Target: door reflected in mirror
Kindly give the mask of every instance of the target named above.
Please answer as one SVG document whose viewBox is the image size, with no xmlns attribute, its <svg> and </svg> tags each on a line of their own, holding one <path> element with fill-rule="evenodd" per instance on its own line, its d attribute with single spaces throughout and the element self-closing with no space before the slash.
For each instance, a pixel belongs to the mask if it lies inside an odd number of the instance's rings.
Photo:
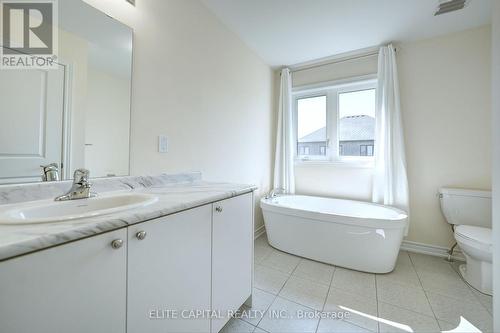
<svg viewBox="0 0 500 333">
<path fill-rule="evenodd" d="M 58 1 L 58 55 L 56 68 L 47 70 L 35 69 L 0 69 L 0 184 L 64 180 L 72 178 L 73 170 L 79 168 L 89 169 L 92 177 L 124 176 L 129 174 L 130 109 L 133 30 L 80 0 Z"/>
</svg>

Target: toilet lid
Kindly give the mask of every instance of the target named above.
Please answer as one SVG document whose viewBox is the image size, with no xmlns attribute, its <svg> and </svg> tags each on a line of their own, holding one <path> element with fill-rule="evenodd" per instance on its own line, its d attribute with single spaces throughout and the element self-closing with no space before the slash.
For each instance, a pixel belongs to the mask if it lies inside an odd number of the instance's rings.
<svg viewBox="0 0 500 333">
<path fill-rule="evenodd" d="M 486 228 L 474 226 L 460 225 L 455 228 L 455 233 L 465 238 L 467 238 L 486 245 L 492 245 L 492 228 Z"/>
</svg>

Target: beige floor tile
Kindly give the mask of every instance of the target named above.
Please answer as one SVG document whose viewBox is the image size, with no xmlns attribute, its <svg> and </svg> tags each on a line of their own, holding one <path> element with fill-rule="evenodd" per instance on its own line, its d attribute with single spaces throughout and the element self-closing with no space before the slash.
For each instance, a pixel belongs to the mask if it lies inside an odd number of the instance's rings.
<svg viewBox="0 0 500 333">
<path fill-rule="evenodd" d="M 334 266 L 306 259 L 302 259 L 301 261 L 293 273 L 293 275 L 299 277 L 303 278 L 319 283 L 329 286 L 334 272 L 335 268 Z"/>
<path fill-rule="evenodd" d="M 480 292 L 472 288 L 471 289 L 472 293 L 474 294 L 476 298 L 487 310 L 491 315 L 493 312 L 493 304 L 492 300 L 493 300 L 492 296 L 487 295 Z"/>
<path fill-rule="evenodd" d="M 260 328 L 256 327 L 254 331 L 254 333 L 270 333 Z"/>
<path fill-rule="evenodd" d="M 397 265 L 393 271 L 389 273 L 385 274 L 377 274 L 377 281 L 383 281 L 388 283 L 392 283 L 394 282 L 412 287 L 417 287 L 415 288 L 421 287 L 421 284 L 417 274 L 413 266 L 414 265 Z"/>
<path fill-rule="evenodd" d="M 442 332 L 465 333 L 483 333 L 476 327 L 466 320 L 462 320 L 458 325 L 439 320 L 438 319 L 438 323 L 440 327 Z M 487 332 L 483 332 L 485 333 L 489 333 Z"/>
<path fill-rule="evenodd" d="M 229 332 L 252 332 L 252 324 L 260 326 L 254 330 L 258 333 L 314 332 L 317 326 L 319 332 L 364 332 L 368 330 L 376 332 L 379 328 L 383 332 L 396 332 L 410 328 L 416 332 L 436 332 L 440 330 L 454 330 L 464 332 L 478 331 L 492 332 L 492 298 L 473 290 L 459 277 L 453 265 L 440 258 L 401 251 L 398 257 L 395 270 L 391 273 L 373 275 L 340 268 L 297 257 L 274 249 L 267 242 L 267 237 L 260 237 L 255 242 L 255 261 L 260 264 L 255 265 L 255 288 L 253 309 L 268 310 L 263 318 L 235 320 L 225 328 Z M 320 310 L 326 298 L 326 302 L 323 311 L 327 313 L 334 311 L 352 311 L 346 320 L 322 319 L 318 326 L 319 316 L 311 319 L 269 317 L 269 313 L 285 310 L 287 314 L 295 315 L 298 310 L 314 313 L 315 309 Z M 328 293 L 330 280 L 332 284 Z"/>
<path fill-rule="evenodd" d="M 423 272 L 427 271 L 434 272 L 438 272 L 444 274 L 452 274 L 454 271 L 451 263 L 445 260 L 444 258 L 415 253 L 409 253 L 412 262 L 417 272 Z"/>
<path fill-rule="evenodd" d="M 301 260 L 299 257 L 286 253 L 274 249 L 267 257 L 262 260 L 261 265 L 281 271 L 288 274 L 291 274 L 297 266 Z"/>
<path fill-rule="evenodd" d="M 255 265 L 254 284 L 255 287 L 273 294 L 277 295 L 286 282 L 290 275 L 274 269 L 259 265 Z"/>
<path fill-rule="evenodd" d="M 356 294 L 361 295 L 365 297 L 376 298 L 375 275 L 342 268 L 336 268 L 333 276 L 332 287 Z"/>
<path fill-rule="evenodd" d="M 436 319 L 432 316 L 426 316 L 404 309 L 391 305 L 383 303 L 379 303 L 380 332 L 424 332 L 422 333 L 440 332 L 440 328 Z"/>
<path fill-rule="evenodd" d="M 314 310 L 284 299 L 279 297 L 277 297 L 259 324 L 258 327 L 270 333 L 315 333 L 319 319 L 299 318 L 301 316 L 313 313 Z"/>
<path fill-rule="evenodd" d="M 252 307 L 242 306 L 240 316 L 239 318 L 255 326 L 257 326 L 261 319 L 263 315 L 268 309 L 276 297 L 276 296 L 272 294 L 259 289 L 254 288 L 252 298 Z"/>
<path fill-rule="evenodd" d="M 279 296 L 308 307 L 321 311 L 325 302 L 328 292 L 329 287 L 325 285 L 313 282 L 309 280 L 293 276 L 291 276 L 279 294 Z"/>
<path fill-rule="evenodd" d="M 398 257 L 396 265 L 412 265 L 409 254 L 407 251 L 400 251 L 398 255 Z"/>
<path fill-rule="evenodd" d="M 435 314 L 438 319 L 453 324 L 458 325 L 460 322 L 462 317 L 476 327 L 483 331 L 492 331 L 492 316 L 477 300 L 473 301 L 467 300 L 459 300 L 431 292 L 427 292 L 428 299 Z"/>
<path fill-rule="evenodd" d="M 455 273 L 453 275 L 449 275 L 446 273 L 426 271 L 422 271 L 417 273 L 418 274 L 423 287 L 425 291 L 430 291 L 461 300 L 467 299 L 472 301 L 477 300 L 468 285 Z"/>
<path fill-rule="evenodd" d="M 346 311 L 350 313 L 345 320 L 351 323 L 362 327 L 371 331 L 375 331 L 378 329 L 377 312 L 377 304 L 376 300 L 370 297 L 364 297 L 357 294 L 353 294 L 336 288 L 331 288 L 324 309 L 325 312 L 340 311 Z"/>
<path fill-rule="evenodd" d="M 343 320 L 339 319 L 321 319 L 318 328 L 317 333 L 365 333 L 374 332 L 355 325 Z"/>
<path fill-rule="evenodd" d="M 270 246 L 268 240 L 267 236 L 264 232 L 264 234 L 260 236 L 256 239 L 255 238 L 254 245 L 257 246 Z"/>
<path fill-rule="evenodd" d="M 256 245 L 254 248 L 254 260 L 255 264 L 258 264 L 262 262 L 268 255 L 272 253 L 273 249 L 271 248 L 273 247 L 261 245 Z"/>
<path fill-rule="evenodd" d="M 250 333 L 254 332 L 255 328 L 254 326 L 239 319 L 232 318 L 223 328 L 220 332 L 221 333 Z"/>
<path fill-rule="evenodd" d="M 388 283 L 386 281 L 382 282 L 379 281 L 377 276 L 377 300 L 387 303 L 409 310 L 430 316 L 434 315 L 431 308 L 425 293 L 422 288 L 415 288 L 392 282 Z"/>
</svg>

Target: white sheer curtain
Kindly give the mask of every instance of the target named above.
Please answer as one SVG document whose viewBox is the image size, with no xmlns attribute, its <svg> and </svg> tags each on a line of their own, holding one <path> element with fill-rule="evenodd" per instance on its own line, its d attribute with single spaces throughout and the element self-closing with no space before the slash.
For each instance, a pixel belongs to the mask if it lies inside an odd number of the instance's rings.
<svg viewBox="0 0 500 333">
<path fill-rule="evenodd" d="M 375 153 L 375 170 L 373 186 L 373 202 L 394 206 L 403 210 L 409 214 L 409 195 L 406 164 L 404 141 L 400 103 L 399 88 L 396 59 L 396 55 L 393 45 L 380 47 L 378 62 L 378 83 L 376 100 Z"/>
<path fill-rule="evenodd" d="M 294 145 L 292 103 L 291 92 L 291 77 L 289 69 L 287 67 L 281 71 L 281 82 L 279 102 L 276 150 L 274 176 L 274 188 L 284 189 L 288 193 L 293 194 L 295 191 L 294 168 Z"/>
</svg>

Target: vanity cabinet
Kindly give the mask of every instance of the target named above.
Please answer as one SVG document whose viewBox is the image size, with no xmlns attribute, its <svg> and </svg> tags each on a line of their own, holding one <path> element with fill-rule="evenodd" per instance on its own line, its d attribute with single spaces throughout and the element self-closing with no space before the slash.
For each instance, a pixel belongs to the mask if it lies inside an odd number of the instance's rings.
<svg viewBox="0 0 500 333">
<path fill-rule="evenodd" d="M 126 245 L 127 233 L 126 228 L 114 231 L 5 261 L 0 263 L 0 332 L 16 333 L 34 332 L 41 333 L 67 332 L 76 333 L 103 332 L 114 332 L 121 333 L 126 331 L 126 282 L 127 252 Z"/>
<path fill-rule="evenodd" d="M 252 294 L 253 231 L 253 197 L 250 193 L 172 215 L 128 227 L 128 282 L 127 333 L 200 332 L 218 332 L 230 318 L 225 315 L 230 311 L 236 311 Z"/>
<path fill-rule="evenodd" d="M 187 311 L 201 309 L 210 310 L 211 272 L 211 223 L 212 213 L 211 204 L 129 227 L 128 232 L 128 291 L 127 325 L 129 333 L 178 332 L 210 332 L 210 320 L 207 316 L 195 319 L 185 319 L 184 316 L 189 315 Z"/>
<path fill-rule="evenodd" d="M 253 233 L 252 194 L 247 194 L 218 202 L 213 204 L 212 247 L 212 304 L 213 310 L 225 315 L 230 311 L 235 311 L 248 299 L 252 292 L 252 272 L 253 252 Z M 226 316 L 222 318 L 212 319 L 212 333 L 218 333 L 230 318 Z"/>
<path fill-rule="evenodd" d="M 202 206 L 92 237 L 0 262 L 0 332 L 19 333 L 31 332 L 44 333 L 64 332 L 79 333 L 117 333 L 218 332 L 230 318 L 226 315 L 228 311 L 235 311 L 250 298 L 252 291 L 253 241 L 253 193 L 249 193 Z M 213 317 L 219 313 L 224 317 Z"/>
</svg>

